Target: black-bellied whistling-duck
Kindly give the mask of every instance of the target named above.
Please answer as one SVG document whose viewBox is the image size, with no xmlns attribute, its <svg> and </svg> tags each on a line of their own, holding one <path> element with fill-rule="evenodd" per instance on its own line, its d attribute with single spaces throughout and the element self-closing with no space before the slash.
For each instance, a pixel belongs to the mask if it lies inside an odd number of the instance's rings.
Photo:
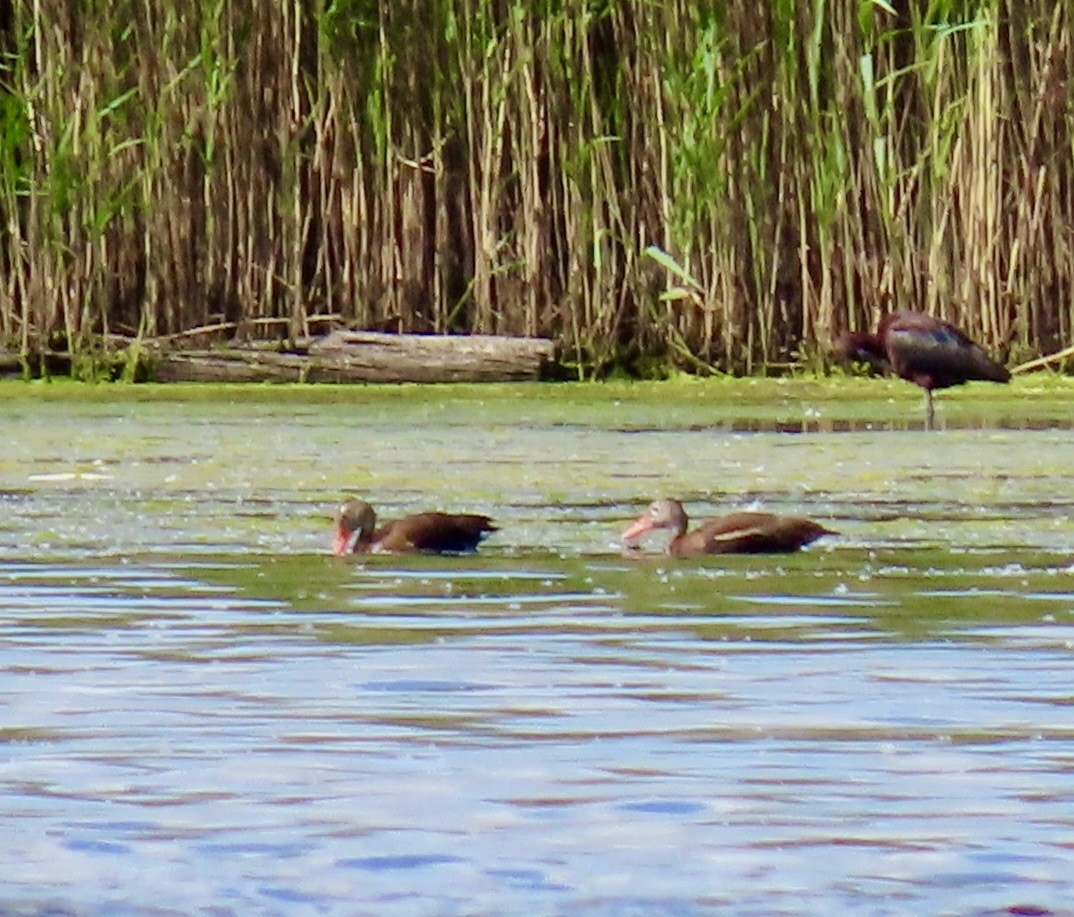
<svg viewBox="0 0 1074 917">
<path fill-rule="evenodd" d="M 672 529 L 673 535 L 667 546 L 667 553 L 681 557 L 731 553 L 786 553 L 793 552 L 825 535 L 838 534 L 808 519 L 757 512 L 738 512 L 710 521 L 687 533 L 688 516 L 681 503 L 674 499 L 659 499 L 622 533 L 623 541 L 629 543 L 646 532 L 657 529 Z"/>
<path fill-rule="evenodd" d="M 333 550 L 335 554 L 384 552 L 389 553 L 467 553 L 475 550 L 484 536 L 498 530 L 489 517 L 484 515 L 431 512 L 412 515 L 386 523 L 377 530 L 375 512 L 367 502 L 352 498 L 342 503 L 337 512 Z"/>
<path fill-rule="evenodd" d="M 920 312 L 896 311 L 883 317 L 875 334 L 864 332 L 846 332 L 837 340 L 836 349 L 843 358 L 868 363 L 875 368 L 890 368 L 896 375 L 921 387 L 925 394 L 925 429 L 932 429 L 934 420 L 932 391 L 977 380 L 1007 383 L 1011 376 L 1006 368 L 989 357 L 982 348 L 953 325 Z"/>
</svg>

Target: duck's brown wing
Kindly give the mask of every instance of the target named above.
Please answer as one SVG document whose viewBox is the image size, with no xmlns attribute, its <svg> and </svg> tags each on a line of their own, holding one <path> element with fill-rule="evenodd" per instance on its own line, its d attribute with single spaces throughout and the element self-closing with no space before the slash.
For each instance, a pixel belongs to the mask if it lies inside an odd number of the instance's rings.
<svg viewBox="0 0 1074 917">
<path fill-rule="evenodd" d="M 728 515 L 707 523 L 673 542 L 673 553 L 683 556 L 697 556 L 702 554 L 749 553 L 782 553 L 793 552 L 826 534 L 836 534 L 809 519 L 765 513 L 742 512 Z"/>
<path fill-rule="evenodd" d="M 474 551 L 484 536 L 498 529 L 488 516 L 472 514 L 450 514 L 433 512 L 413 515 L 387 524 L 375 534 L 373 541 L 373 550 L 387 552 L 465 553 Z"/>
</svg>

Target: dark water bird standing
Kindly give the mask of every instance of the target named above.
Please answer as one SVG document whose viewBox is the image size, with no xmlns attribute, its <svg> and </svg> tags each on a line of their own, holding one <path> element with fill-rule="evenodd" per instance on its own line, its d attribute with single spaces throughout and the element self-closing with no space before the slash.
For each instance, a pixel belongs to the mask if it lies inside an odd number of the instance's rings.
<svg viewBox="0 0 1074 917">
<path fill-rule="evenodd" d="M 908 311 L 897 311 L 884 316 L 875 334 L 864 332 L 845 332 L 837 341 L 836 350 L 845 359 L 867 363 L 877 369 L 890 369 L 896 375 L 921 387 L 925 394 L 925 429 L 932 430 L 934 422 L 933 390 L 959 385 L 972 380 L 1006 383 L 1010 380 L 1010 373 L 1005 367 L 988 356 L 982 348 L 953 325 L 923 313 Z"/>
<path fill-rule="evenodd" d="M 666 549 L 669 554 L 680 557 L 735 553 L 745 554 L 793 552 L 825 535 L 838 534 L 808 519 L 758 512 L 737 512 L 710 521 L 689 532 L 687 515 L 681 503 L 674 499 L 659 499 L 621 534 L 624 542 L 630 543 L 648 531 L 669 528 L 673 533 Z"/>
<path fill-rule="evenodd" d="M 431 512 L 412 515 L 386 523 L 377 529 L 375 511 L 367 502 L 352 498 L 342 503 L 337 512 L 333 550 L 336 555 L 355 553 L 425 553 L 452 554 L 473 552 L 484 537 L 498 529 L 486 515 Z"/>
</svg>

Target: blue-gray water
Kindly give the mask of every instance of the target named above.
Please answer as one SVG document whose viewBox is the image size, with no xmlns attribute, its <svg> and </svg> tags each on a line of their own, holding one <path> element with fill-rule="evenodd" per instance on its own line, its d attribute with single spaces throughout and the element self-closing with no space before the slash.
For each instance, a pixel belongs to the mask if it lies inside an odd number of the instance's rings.
<svg viewBox="0 0 1074 917">
<path fill-rule="evenodd" d="M 338 405 L 56 403 L 5 409 L 10 447 L 0 459 L 0 606 L 0 912 L 68 914 L 858 913 L 873 914 L 1069 912 L 1074 896 L 1074 480 L 1068 431 L 886 431 L 797 435 L 692 429 L 636 432 L 407 408 L 394 414 Z M 842 533 L 797 556 L 676 561 L 619 557 L 615 537 L 652 495 L 681 495 L 698 519 L 757 501 L 767 509 L 808 514 Z M 371 498 L 386 516 L 431 507 L 491 512 L 504 528 L 473 558 L 327 557 L 332 504 L 348 490 Z"/>
</svg>

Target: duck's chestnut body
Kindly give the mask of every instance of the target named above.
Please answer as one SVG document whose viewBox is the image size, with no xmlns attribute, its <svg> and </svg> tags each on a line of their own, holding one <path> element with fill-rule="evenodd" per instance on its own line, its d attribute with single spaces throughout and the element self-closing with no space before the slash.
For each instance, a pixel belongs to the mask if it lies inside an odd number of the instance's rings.
<svg viewBox="0 0 1074 917">
<path fill-rule="evenodd" d="M 626 529 L 622 536 L 625 542 L 631 542 L 650 530 L 670 529 L 673 534 L 667 546 L 667 553 L 681 557 L 736 553 L 787 553 L 795 551 L 825 535 L 836 533 L 808 519 L 760 512 L 736 512 L 705 523 L 692 531 L 688 531 L 688 517 L 681 503 L 673 499 L 662 499 L 653 503 L 648 510 Z"/>
<path fill-rule="evenodd" d="M 475 514 L 453 514 L 434 512 L 416 514 L 388 522 L 377 528 L 375 512 L 367 502 L 351 498 L 342 504 L 337 513 L 333 551 L 338 555 L 349 553 L 467 553 L 475 551 L 480 541 L 490 533 L 499 530 L 488 516 Z"/>
</svg>

